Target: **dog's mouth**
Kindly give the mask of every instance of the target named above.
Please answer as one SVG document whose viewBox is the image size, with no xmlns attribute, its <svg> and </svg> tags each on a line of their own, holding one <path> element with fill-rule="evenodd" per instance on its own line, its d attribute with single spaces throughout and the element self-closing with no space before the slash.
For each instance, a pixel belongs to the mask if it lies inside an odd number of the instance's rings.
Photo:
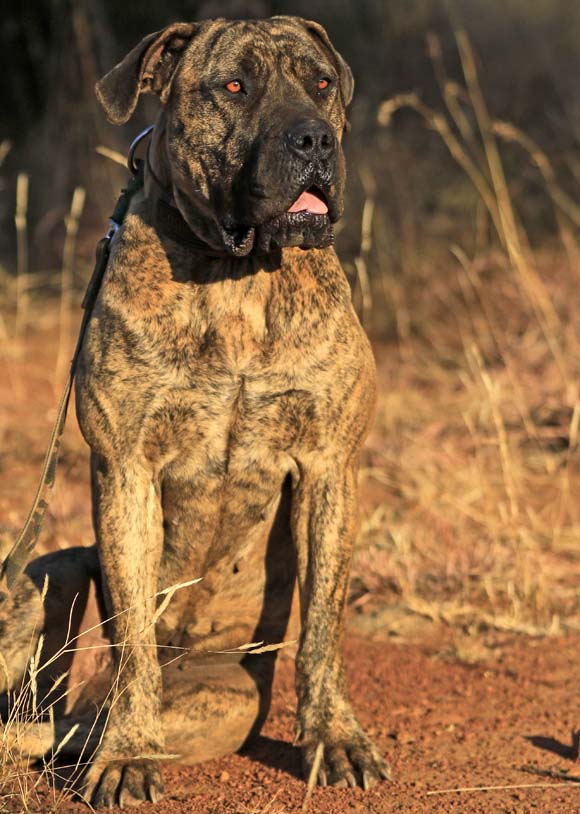
<svg viewBox="0 0 580 814">
<path fill-rule="evenodd" d="M 328 215 L 329 211 L 328 201 L 324 192 L 316 186 L 311 186 L 310 188 L 302 192 L 288 210 L 286 214 L 303 213 L 310 215 Z"/>
<path fill-rule="evenodd" d="M 244 257 L 250 254 L 255 244 L 256 227 L 237 227 L 230 229 L 222 225 L 221 228 L 223 242 L 227 250 L 235 257 Z"/>
<path fill-rule="evenodd" d="M 333 211 L 334 208 L 326 192 L 320 187 L 313 185 L 302 191 L 286 211 L 256 226 L 242 226 L 231 228 L 221 225 L 222 237 L 225 247 L 234 257 L 244 257 L 249 255 L 255 247 L 259 253 L 268 253 L 272 248 L 272 243 L 280 248 L 295 246 L 305 248 L 323 248 L 332 244 L 335 240 L 331 223 L 339 218 Z"/>
</svg>

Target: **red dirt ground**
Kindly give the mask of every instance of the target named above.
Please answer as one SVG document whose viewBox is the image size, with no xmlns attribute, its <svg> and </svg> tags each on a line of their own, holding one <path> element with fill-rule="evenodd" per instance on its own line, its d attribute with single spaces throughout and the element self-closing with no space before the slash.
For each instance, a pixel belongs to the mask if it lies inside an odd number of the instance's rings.
<svg viewBox="0 0 580 814">
<path fill-rule="evenodd" d="M 465 812 L 472 814 L 576 814 L 580 809 L 580 786 L 524 772 L 525 765 L 580 774 L 580 766 L 571 761 L 571 732 L 580 720 L 577 699 L 577 657 L 580 641 L 577 637 L 543 640 L 516 638 L 486 641 L 488 658 L 474 666 L 458 661 L 453 655 L 455 634 L 446 631 L 425 644 L 399 644 L 397 640 L 373 641 L 350 637 L 346 650 L 352 696 L 360 719 L 390 759 L 395 780 L 365 793 L 361 790 L 315 789 L 307 810 L 311 814 L 415 814 Z M 294 708 L 293 661 L 286 655 L 280 659 L 272 710 L 261 736 L 245 752 L 192 768 L 168 767 L 165 771 L 166 798 L 156 805 L 144 803 L 141 814 L 291 814 L 301 811 L 306 785 L 299 778 L 299 753 L 291 744 Z M 447 788 L 491 786 L 522 786 L 497 790 L 432 794 Z M 46 789 L 30 811 L 50 811 L 52 794 Z M 57 810 L 71 814 L 87 809 L 69 800 L 58 805 Z M 16 800 L 9 810 L 18 811 Z M 522 787 L 526 784 L 542 784 L 538 787 Z"/>
</svg>

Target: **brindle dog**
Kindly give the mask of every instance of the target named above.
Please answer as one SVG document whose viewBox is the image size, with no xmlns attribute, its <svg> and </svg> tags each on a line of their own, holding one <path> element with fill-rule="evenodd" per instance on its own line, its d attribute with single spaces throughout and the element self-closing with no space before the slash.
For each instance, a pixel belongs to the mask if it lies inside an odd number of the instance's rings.
<svg viewBox="0 0 580 814">
<path fill-rule="evenodd" d="M 352 73 L 320 25 L 291 16 L 267 20 L 176 24 L 147 37 L 97 84 L 97 93 L 112 123 L 128 121 L 142 92 L 158 93 L 163 107 L 149 147 L 145 185 L 113 243 L 109 265 L 84 344 L 76 386 L 78 421 L 91 450 L 93 510 L 103 591 L 118 674 L 118 694 L 84 788 L 96 806 L 159 798 L 163 790 L 158 758 L 170 747 L 159 653 L 226 649 L 257 639 L 275 643 L 285 635 L 297 575 L 301 629 L 296 663 L 297 733 L 308 774 L 319 743 L 323 746 L 319 783 L 369 787 L 389 774 L 387 766 L 357 721 L 347 696 L 342 651 L 345 606 L 357 519 L 357 457 L 373 416 L 376 372 L 369 343 L 352 308 L 349 287 L 332 246 L 334 224 L 342 214 L 345 171 L 341 140 L 353 91 Z M 165 683 L 181 705 L 184 732 L 195 732 L 198 760 L 216 752 L 211 742 L 216 727 L 247 710 L 228 748 L 259 729 L 267 707 L 274 658 L 249 656 L 241 663 L 251 682 L 210 681 L 208 668 L 198 669 L 195 687 L 185 688 L 186 671 Z M 156 591 L 199 577 L 202 582 L 179 590 L 156 621 Z M 257 690 L 262 703 L 252 707 Z"/>
</svg>

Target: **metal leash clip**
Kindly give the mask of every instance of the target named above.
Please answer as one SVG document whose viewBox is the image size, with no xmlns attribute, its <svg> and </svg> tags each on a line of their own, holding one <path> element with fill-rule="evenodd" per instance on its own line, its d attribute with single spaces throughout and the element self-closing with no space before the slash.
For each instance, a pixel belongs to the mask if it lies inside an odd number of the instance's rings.
<svg viewBox="0 0 580 814">
<path fill-rule="evenodd" d="M 154 125 L 150 125 L 136 136 L 130 146 L 127 159 L 127 165 L 132 175 L 136 175 L 138 171 L 138 165 L 135 160 L 135 153 L 137 148 L 143 139 L 150 135 L 154 128 Z"/>
</svg>

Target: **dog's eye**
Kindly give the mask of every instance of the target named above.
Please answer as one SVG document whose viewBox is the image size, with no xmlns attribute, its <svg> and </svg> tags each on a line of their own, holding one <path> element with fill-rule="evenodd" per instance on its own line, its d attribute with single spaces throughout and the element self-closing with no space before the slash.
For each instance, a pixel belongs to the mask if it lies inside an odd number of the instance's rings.
<svg viewBox="0 0 580 814">
<path fill-rule="evenodd" d="M 330 79 L 326 77 L 321 77 L 318 81 L 318 90 L 320 91 L 324 91 L 328 89 L 331 83 Z"/>
<path fill-rule="evenodd" d="M 225 88 L 230 92 L 234 94 L 238 93 L 242 91 L 242 83 L 238 80 L 232 80 L 225 85 Z"/>
</svg>

